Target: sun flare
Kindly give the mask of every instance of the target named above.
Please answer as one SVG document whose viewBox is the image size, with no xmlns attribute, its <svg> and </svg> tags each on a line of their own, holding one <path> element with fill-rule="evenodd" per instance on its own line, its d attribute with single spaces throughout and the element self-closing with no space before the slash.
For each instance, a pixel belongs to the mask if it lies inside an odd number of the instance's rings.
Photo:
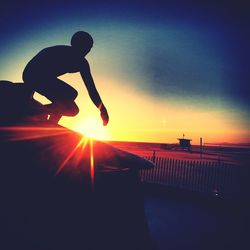
<svg viewBox="0 0 250 250">
<path fill-rule="evenodd" d="M 80 121 L 76 124 L 75 125 L 73 129 L 78 132 L 79 132 L 88 137 L 99 140 L 110 140 L 111 138 L 108 128 L 103 126 L 99 119 L 93 117 L 89 117 Z"/>
</svg>

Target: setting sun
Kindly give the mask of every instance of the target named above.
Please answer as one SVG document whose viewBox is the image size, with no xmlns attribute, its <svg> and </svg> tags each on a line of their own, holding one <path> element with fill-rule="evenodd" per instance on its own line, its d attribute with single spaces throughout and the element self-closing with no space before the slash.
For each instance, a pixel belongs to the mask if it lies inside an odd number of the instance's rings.
<svg viewBox="0 0 250 250">
<path fill-rule="evenodd" d="M 88 114 L 84 114 L 80 116 L 78 116 L 78 119 L 72 119 L 72 117 L 63 117 L 60 122 L 60 124 L 70 128 L 71 129 L 83 134 L 84 135 L 91 138 L 98 140 L 110 140 L 111 138 L 111 134 L 109 130 L 109 126 L 103 126 L 99 116 L 95 107 L 90 102 L 90 106 L 88 110 Z M 51 102 L 45 97 L 37 93 L 35 93 L 34 98 L 40 102 L 44 104 L 47 104 Z"/>
<path fill-rule="evenodd" d="M 73 129 L 76 131 L 81 133 L 88 137 L 99 140 L 109 140 L 110 138 L 110 134 L 107 127 L 105 127 L 100 123 L 99 119 L 92 117 L 87 117 L 83 119 L 78 121 L 75 125 Z"/>
</svg>

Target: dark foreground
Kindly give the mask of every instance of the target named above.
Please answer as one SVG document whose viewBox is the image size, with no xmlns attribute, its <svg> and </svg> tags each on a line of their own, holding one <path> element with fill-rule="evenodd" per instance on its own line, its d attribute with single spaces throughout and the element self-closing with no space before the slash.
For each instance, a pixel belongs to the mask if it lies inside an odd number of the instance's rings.
<svg viewBox="0 0 250 250">
<path fill-rule="evenodd" d="M 250 214 L 249 216 L 250 206 L 246 196 L 244 200 L 226 200 L 219 197 L 214 197 L 188 192 L 182 190 L 170 189 L 163 187 L 151 185 L 146 185 L 144 189 L 145 191 L 145 209 L 151 235 L 157 250 L 220 250 L 224 249 L 231 250 L 236 250 L 250 249 L 250 241 L 249 237 L 250 223 Z"/>
<path fill-rule="evenodd" d="M 80 135 L 64 128 L 42 127 L 13 126 L 6 128 L 2 127 L 0 145 L 1 152 L 0 189 L 1 204 L 0 209 L 0 249 L 9 250 L 23 249 L 28 250 L 94 250 L 105 249 L 114 250 L 119 249 L 124 250 L 151 249 L 151 241 L 144 211 L 144 206 L 141 186 L 139 181 L 138 166 L 140 164 L 153 167 L 152 163 L 127 153 L 119 151 L 98 141 L 92 142 L 84 141 Z"/>
<path fill-rule="evenodd" d="M 155 185 L 149 185 L 141 184 L 138 177 L 138 166 L 133 166 L 133 162 L 147 164 L 136 157 L 125 154 L 127 160 L 123 159 L 125 155 L 102 143 L 93 142 L 93 150 L 90 143 L 85 143 L 79 135 L 65 129 L 14 127 L 14 130 L 0 130 L 1 138 L 0 142 L 1 156 L 0 193 L 1 197 L 0 216 L 0 249 L 9 250 L 23 249 L 30 250 L 97 250 L 101 249 L 118 250 L 148 250 L 152 249 L 167 250 L 189 250 L 250 249 L 248 235 L 250 222 L 249 213 L 248 197 L 228 199 L 197 194 Z M 95 165 L 94 182 L 92 178 L 91 156 L 93 152 Z M 123 167 L 118 166 L 122 161 Z"/>
</svg>

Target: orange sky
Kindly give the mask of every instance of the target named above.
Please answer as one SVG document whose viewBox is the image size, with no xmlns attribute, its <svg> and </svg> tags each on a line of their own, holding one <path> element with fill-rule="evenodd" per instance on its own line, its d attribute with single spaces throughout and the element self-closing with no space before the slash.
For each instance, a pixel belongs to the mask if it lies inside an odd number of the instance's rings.
<svg viewBox="0 0 250 250">
<path fill-rule="evenodd" d="M 59 124 L 78 131 L 84 134 L 97 139 L 125 141 L 135 141 L 152 142 L 173 143 L 177 142 L 177 138 L 182 137 L 184 132 L 186 138 L 191 138 L 194 144 L 198 144 L 201 136 L 204 143 L 221 142 L 249 142 L 249 131 L 242 125 L 242 121 L 240 120 L 241 114 L 237 113 L 232 113 L 223 109 L 219 110 L 207 109 L 190 106 L 185 101 L 176 103 L 166 100 L 157 100 L 148 95 L 143 95 L 135 88 L 128 87 L 123 85 L 121 79 L 117 85 L 114 80 L 102 78 L 97 76 L 95 77 L 96 85 L 109 112 L 110 118 L 110 122 L 107 127 L 102 127 L 102 122 L 97 109 L 92 103 L 83 84 L 79 74 L 68 74 L 61 77 L 65 81 L 70 83 L 78 90 L 79 94 L 76 101 L 80 109 L 80 113 L 75 117 L 63 117 Z M 41 96 L 36 95 L 37 100 L 44 101 Z"/>
<path fill-rule="evenodd" d="M 75 117 L 62 117 L 60 124 L 94 138 L 104 140 L 131 141 L 156 142 L 169 143 L 176 143 L 178 138 L 185 134 L 185 138 L 191 138 L 193 144 L 199 144 L 199 138 L 202 137 L 204 143 L 219 143 L 223 142 L 236 143 L 248 143 L 250 139 L 249 123 L 247 119 L 248 115 L 247 113 L 232 105 L 222 106 L 214 106 L 210 104 L 204 105 L 208 100 L 196 100 L 196 102 L 190 102 L 190 100 L 169 98 L 163 99 L 158 99 L 144 92 L 137 87 L 137 79 L 132 79 L 130 84 L 127 84 L 127 80 L 123 76 L 118 74 L 108 78 L 98 64 L 96 66 L 94 57 L 89 60 L 92 67 L 93 76 L 98 90 L 109 112 L 110 117 L 110 121 L 107 127 L 103 127 L 98 109 L 94 106 L 89 97 L 79 74 L 67 74 L 60 77 L 77 89 L 79 94 L 76 100 L 81 112 Z M 20 76 L 22 68 L 22 64 L 20 64 L 17 71 L 6 70 L 6 75 L 11 75 L 11 77 L 5 78 L 14 82 L 21 82 Z M 36 93 L 35 98 L 45 103 L 46 99 Z"/>
</svg>

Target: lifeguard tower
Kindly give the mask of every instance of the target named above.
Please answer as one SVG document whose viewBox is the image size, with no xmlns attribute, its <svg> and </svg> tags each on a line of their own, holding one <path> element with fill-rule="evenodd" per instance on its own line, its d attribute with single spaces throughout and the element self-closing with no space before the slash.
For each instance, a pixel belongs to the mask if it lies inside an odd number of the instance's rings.
<svg viewBox="0 0 250 250">
<path fill-rule="evenodd" d="M 190 152 L 191 150 L 191 141 L 193 140 L 184 138 L 184 134 L 183 133 L 183 138 L 177 138 L 179 141 L 179 146 L 182 148 L 180 149 L 187 150 Z"/>
</svg>

